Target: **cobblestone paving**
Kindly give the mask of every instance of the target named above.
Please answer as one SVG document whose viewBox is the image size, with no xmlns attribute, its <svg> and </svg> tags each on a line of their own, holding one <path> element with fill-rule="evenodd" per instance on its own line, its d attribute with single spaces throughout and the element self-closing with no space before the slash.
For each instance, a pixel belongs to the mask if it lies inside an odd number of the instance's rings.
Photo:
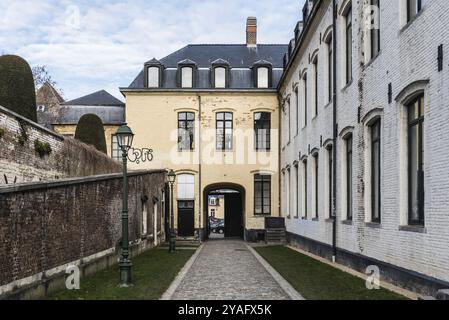
<svg viewBox="0 0 449 320">
<path fill-rule="evenodd" d="M 243 241 L 233 240 L 215 240 L 206 242 L 197 259 L 185 276 L 181 283 L 172 296 L 172 300 L 286 300 L 290 298 L 247 248 Z"/>
</svg>

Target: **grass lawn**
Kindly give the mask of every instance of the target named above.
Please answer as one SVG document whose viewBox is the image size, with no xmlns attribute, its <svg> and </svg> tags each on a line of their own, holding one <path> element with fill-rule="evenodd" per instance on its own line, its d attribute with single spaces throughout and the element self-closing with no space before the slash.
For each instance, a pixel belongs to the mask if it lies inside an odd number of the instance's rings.
<svg viewBox="0 0 449 320">
<path fill-rule="evenodd" d="M 351 275 L 286 247 L 279 246 L 253 248 L 268 262 L 307 300 L 402 300 L 407 298 L 382 288 L 379 290 L 368 290 L 363 279 Z"/>
<path fill-rule="evenodd" d="M 48 298 L 51 300 L 149 300 L 158 300 L 170 285 L 190 257 L 194 254 L 195 250 L 180 250 L 175 254 L 169 254 L 168 250 L 152 249 L 141 255 L 132 259 L 133 266 L 132 273 L 134 286 L 130 288 L 119 288 L 118 285 L 119 278 L 118 265 L 85 278 L 81 278 L 81 290 L 64 290 Z"/>
</svg>

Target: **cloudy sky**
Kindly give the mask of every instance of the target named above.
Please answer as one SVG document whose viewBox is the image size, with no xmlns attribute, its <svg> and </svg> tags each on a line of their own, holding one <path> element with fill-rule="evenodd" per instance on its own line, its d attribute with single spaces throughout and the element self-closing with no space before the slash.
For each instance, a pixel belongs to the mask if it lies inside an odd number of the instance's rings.
<svg viewBox="0 0 449 320">
<path fill-rule="evenodd" d="M 292 38 L 294 27 L 300 16 L 303 0 L 94 0 L 70 1 L 66 0 L 1 0 L 0 5 L 0 54 L 16 54 L 25 58 L 31 66 L 40 65 L 47 66 L 58 87 L 63 90 L 66 99 L 72 99 L 104 88 L 114 95 L 123 100 L 118 88 L 129 85 L 141 69 L 144 62 L 154 57 L 160 58 L 190 43 L 245 43 L 245 25 L 247 16 L 257 16 L 259 21 L 258 38 L 259 43 L 287 43 Z"/>
</svg>

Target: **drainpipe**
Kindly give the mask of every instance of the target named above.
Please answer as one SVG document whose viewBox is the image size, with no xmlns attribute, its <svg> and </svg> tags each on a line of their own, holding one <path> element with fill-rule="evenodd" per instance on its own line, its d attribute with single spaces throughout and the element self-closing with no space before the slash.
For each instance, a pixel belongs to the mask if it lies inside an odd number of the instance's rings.
<svg viewBox="0 0 449 320">
<path fill-rule="evenodd" d="M 336 210 L 337 200 L 337 139 L 338 135 L 337 114 L 337 49 L 337 7 L 336 0 L 332 0 L 333 10 L 333 29 L 332 33 L 333 57 L 333 151 L 333 186 L 332 184 L 333 191 L 332 200 L 333 230 L 332 238 L 333 253 L 332 260 L 335 264 L 337 253 L 337 214 Z"/>
<path fill-rule="evenodd" d="M 198 145 L 199 159 L 198 163 L 199 181 L 199 229 L 200 241 L 202 241 L 203 240 L 205 235 L 201 234 L 201 225 L 203 212 L 202 193 L 202 138 L 201 134 L 202 122 L 201 124 L 202 118 L 202 102 L 201 97 L 202 96 L 198 95 L 198 106 L 199 114 L 198 118 L 199 118 L 198 140 Z"/>
</svg>

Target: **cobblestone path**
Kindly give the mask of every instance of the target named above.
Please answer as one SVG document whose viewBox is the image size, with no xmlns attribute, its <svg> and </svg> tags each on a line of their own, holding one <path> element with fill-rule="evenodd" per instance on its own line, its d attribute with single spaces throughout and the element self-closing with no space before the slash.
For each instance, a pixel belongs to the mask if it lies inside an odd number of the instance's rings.
<svg viewBox="0 0 449 320">
<path fill-rule="evenodd" d="M 290 298 L 273 278 L 246 247 L 243 241 L 233 240 L 215 240 L 206 242 L 198 257 L 172 296 L 172 300 L 285 300 Z"/>
</svg>

